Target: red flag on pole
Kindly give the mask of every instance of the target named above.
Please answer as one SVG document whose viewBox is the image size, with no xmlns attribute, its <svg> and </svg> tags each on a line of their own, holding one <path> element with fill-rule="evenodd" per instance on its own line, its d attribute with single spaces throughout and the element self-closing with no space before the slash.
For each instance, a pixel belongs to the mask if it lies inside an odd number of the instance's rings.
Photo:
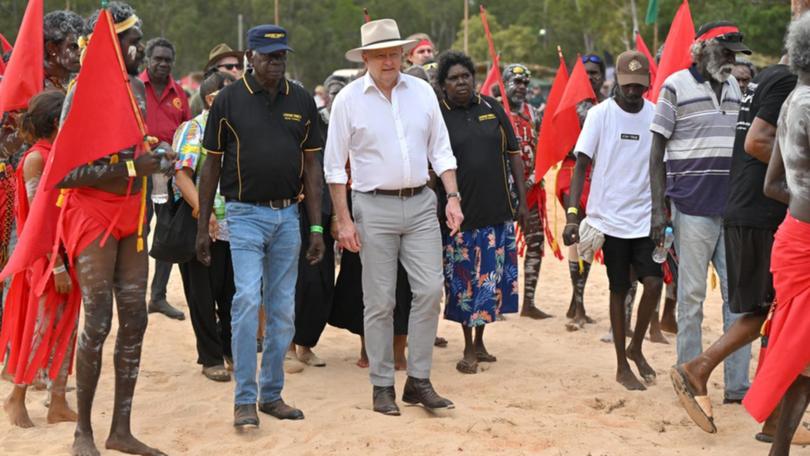
<svg viewBox="0 0 810 456">
<path fill-rule="evenodd" d="M 483 5 L 480 5 L 480 15 L 488 44 L 490 57 L 493 63 L 491 71 L 494 73 L 493 78 L 496 82 L 500 90 L 504 109 L 511 120 L 511 110 L 507 98 L 505 88 L 499 66 L 499 59 L 495 49 L 493 40 L 490 31 L 486 15 L 486 10 Z"/>
<path fill-rule="evenodd" d="M 16 42 L 16 47 L 5 69 L 3 81 L 0 85 L 0 113 L 19 110 L 26 108 L 31 97 L 43 90 L 44 82 L 44 69 L 43 65 L 44 57 L 43 32 L 43 0 L 30 0 L 28 4 L 21 24 Z"/>
<path fill-rule="evenodd" d="M 496 60 L 493 62 L 492 66 L 488 72 L 485 80 L 482 85 L 480 92 L 481 94 L 489 96 L 493 96 L 492 92 L 492 88 L 498 83 L 499 73 L 499 58 L 500 57 L 496 56 Z"/>
<path fill-rule="evenodd" d="M 2 45 L 2 50 L 3 54 L 4 54 L 12 50 L 12 46 L 8 40 L 1 34 L 0 35 L 0 45 Z"/>
<path fill-rule="evenodd" d="M 659 63 L 655 80 L 650 95 L 651 101 L 657 101 L 660 89 L 667 77 L 678 71 L 689 67 L 692 62 L 690 49 L 694 41 L 695 31 L 688 0 L 684 0 L 678 10 L 669 30 L 664 46 L 663 54 Z"/>
<path fill-rule="evenodd" d="M 535 170 L 535 181 L 540 182 L 550 168 L 563 159 L 570 149 L 570 146 L 566 148 L 560 145 L 568 141 L 560 141 L 559 131 L 566 131 L 579 128 L 579 121 L 574 107 L 555 116 L 569 79 L 567 67 L 560 51 L 560 63 L 547 100 L 544 119 L 541 124 L 536 151 Z"/>
<path fill-rule="evenodd" d="M 651 54 L 649 50 L 640 33 L 636 32 L 635 43 L 637 52 L 640 52 L 648 59 L 650 67 L 650 81 L 655 81 L 656 77 L 657 69 L 657 65 L 654 58 Z M 650 96 L 650 91 L 647 91 L 647 96 Z"/>
<path fill-rule="evenodd" d="M 78 166 L 142 142 L 144 138 L 144 131 L 130 91 L 129 80 L 125 70 L 117 38 L 108 11 L 103 10 L 95 27 L 82 68 L 77 79 L 71 107 L 66 119 L 57 136 L 51 153 L 46 163 L 26 224 L 34 229 L 23 230 L 10 260 L 0 275 L 0 280 L 29 266 L 33 261 L 52 251 L 56 239 L 57 221 L 50 215 L 60 191 L 54 187 L 67 173 Z M 42 39 L 40 35 L 38 47 L 42 49 Z"/>
<path fill-rule="evenodd" d="M 576 107 L 581 101 L 590 100 L 596 102 L 597 99 L 592 87 L 590 80 L 585 70 L 581 57 L 578 55 L 574 66 L 564 92 L 558 106 L 553 113 L 555 117 L 560 113 Z M 556 130 L 557 135 L 561 134 L 560 130 Z M 577 124 L 577 131 L 580 126 Z M 576 136 L 573 141 L 576 142 Z"/>
</svg>

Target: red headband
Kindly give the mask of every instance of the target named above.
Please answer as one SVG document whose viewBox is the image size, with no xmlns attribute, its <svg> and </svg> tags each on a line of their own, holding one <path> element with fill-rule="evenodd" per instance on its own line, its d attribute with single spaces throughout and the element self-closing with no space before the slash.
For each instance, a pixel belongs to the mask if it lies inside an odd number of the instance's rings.
<svg viewBox="0 0 810 456">
<path fill-rule="evenodd" d="M 426 39 L 422 39 L 412 48 L 409 54 L 410 55 L 412 55 L 417 48 L 424 46 L 433 46 L 433 44 L 430 40 Z"/>
<path fill-rule="evenodd" d="M 696 41 L 707 41 L 714 38 L 730 33 L 740 33 L 739 28 L 735 26 L 720 26 L 711 29 L 698 37 Z"/>
</svg>

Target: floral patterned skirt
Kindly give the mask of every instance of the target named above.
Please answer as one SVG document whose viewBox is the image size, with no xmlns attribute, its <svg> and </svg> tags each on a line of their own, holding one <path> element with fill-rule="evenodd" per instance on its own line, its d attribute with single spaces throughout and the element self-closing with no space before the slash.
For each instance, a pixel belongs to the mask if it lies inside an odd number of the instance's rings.
<svg viewBox="0 0 810 456">
<path fill-rule="evenodd" d="M 468 327 L 480 326 L 495 321 L 498 315 L 505 313 L 515 313 L 518 309 L 518 276 L 516 242 L 514 222 L 509 222 L 461 232 L 453 236 L 446 235 L 443 240 L 444 248 L 444 269 L 446 298 L 445 319 L 459 322 Z"/>
</svg>

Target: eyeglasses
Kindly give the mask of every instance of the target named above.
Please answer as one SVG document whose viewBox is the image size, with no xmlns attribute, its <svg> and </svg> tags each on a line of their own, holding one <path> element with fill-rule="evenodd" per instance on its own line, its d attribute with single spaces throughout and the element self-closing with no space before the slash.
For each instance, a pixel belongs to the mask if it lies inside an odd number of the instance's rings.
<svg viewBox="0 0 810 456">
<path fill-rule="evenodd" d="M 231 63 L 229 64 L 223 64 L 217 65 L 218 70 L 219 69 L 224 68 L 229 71 L 231 71 L 235 69 L 242 70 L 243 68 L 242 64 L 235 64 Z"/>
<path fill-rule="evenodd" d="M 599 56 L 592 54 L 584 56 L 583 55 L 582 60 L 583 64 L 589 62 L 594 63 L 600 65 L 604 62 L 602 60 Z"/>
</svg>

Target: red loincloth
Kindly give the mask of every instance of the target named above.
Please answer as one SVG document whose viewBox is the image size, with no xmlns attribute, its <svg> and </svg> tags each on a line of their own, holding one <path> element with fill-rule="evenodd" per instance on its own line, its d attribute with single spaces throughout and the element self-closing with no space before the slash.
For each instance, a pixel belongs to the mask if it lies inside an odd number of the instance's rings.
<svg viewBox="0 0 810 456">
<path fill-rule="evenodd" d="M 102 242 L 106 242 L 108 230 L 110 235 L 119 240 L 137 233 L 139 224 L 141 197 L 140 192 L 133 195 L 119 195 L 91 188 L 84 187 L 70 190 L 65 196 L 65 207 L 61 238 L 72 263 L 83 250 L 103 234 Z"/>
<path fill-rule="evenodd" d="M 763 355 L 752 386 L 743 400 L 743 404 L 751 415 L 760 423 L 769 417 L 789 387 L 795 380 L 810 364 L 810 290 L 810 224 L 797 220 L 789 212 L 776 233 L 772 253 L 771 266 L 776 294 L 776 302 L 766 336 L 767 354 Z"/>
<path fill-rule="evenodd" d="M 71 352 L 75 341 L 73 335 L 76 327 L 81 300 L 81 294 L 74 270 L 69 271 L 72 283 L 71 292 L 67 295 L 59 294 L 56 290 L 48 258 L 41 255 L 29 267 L 15 273 L 7 296 L 2 328 L 0 332 L 0 360 L 8 349 L 7 371 L 14 376 L 15 384 L 30 384 L 40 369 L 47 369 L 50 379 L 56 378 L 62 366 L 66 353 Z M 18 233 L 22 233 L 30 210 L 22 169 L 17 174 L 16 211 Z M 51 144 L 41 140 L 28 150 L 21 164 L 33 150 L 39 152 L 47 162 Z M 56 219 L 59 215 L 59 209 L 54 203 L 46 217 Z M 42 291 L 38 293 L 34 284 L 44 283 Z M 29 229 L 39 229 L 33 224 Z M 69 370 L 73 370 L 71 358 Z"/>
<path fill-rule="evenodd" d="M 565 204 L 563 195 L 569 195 L 574 169 L 576 165 L 576 160 L 569 155 L 563 161 L 557 175 L 555 185 L 555 193 L 561 205 L 565 208 Z M 591 166 L 588 166 L 582 192 L 580 199 L 580 210 L 585 211 L 587 207 L 587 202 L 589 194 L 591 179 Z"/>
</svg>

